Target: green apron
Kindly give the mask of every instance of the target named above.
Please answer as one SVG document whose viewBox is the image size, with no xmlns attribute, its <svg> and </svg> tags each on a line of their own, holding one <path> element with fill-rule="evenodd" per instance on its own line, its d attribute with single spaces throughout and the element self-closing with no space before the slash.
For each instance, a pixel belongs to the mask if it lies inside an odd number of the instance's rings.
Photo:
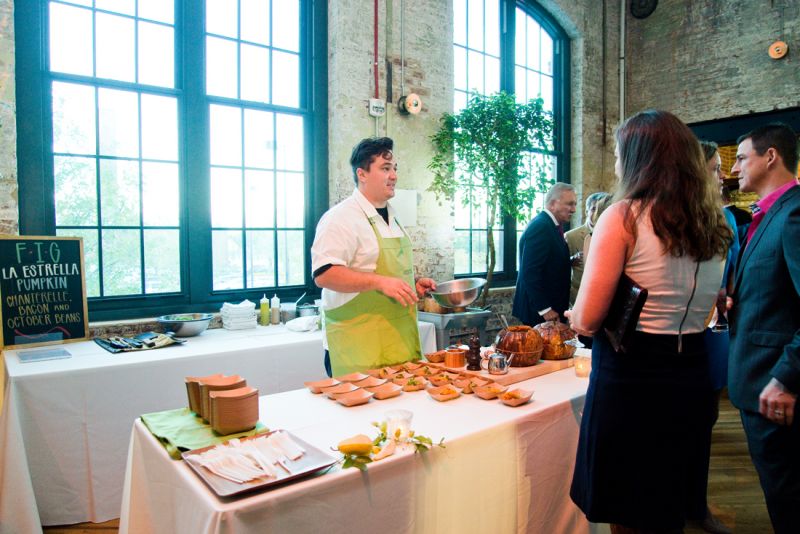
<svg viewBox="0 0 800 534">
<path fill-rule="evenodd" d="M 324 312 L 325 326 L 333 376 L 420 359 L 422 355 L 417 320 L 416 306 L 404 306 L 376 290 L 361 292 L 353 299 L 341 306 Z M 372 218 L 367 217 L 380 247 L 375 273 L 381 275 L 401 278 L 415 289 L 411 241 L 403 229 L 403 237 L 383 239 Z"/>
</svg>

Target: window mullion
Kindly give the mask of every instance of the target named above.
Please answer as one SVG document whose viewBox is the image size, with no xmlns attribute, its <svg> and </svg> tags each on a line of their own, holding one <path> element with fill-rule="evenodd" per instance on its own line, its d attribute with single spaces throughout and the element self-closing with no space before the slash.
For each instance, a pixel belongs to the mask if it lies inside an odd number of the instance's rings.
<svg viewBox="0 0 800 534">
<path fill-rule="evenodd" d="M 501 5 L 501 41 L 500 45 L 501 61 L 501 89 L 509 93 L 513 94 L 515 90 L 515 32 L 516 2 L 512 0 L 502 0 Z M 516 233 L 516 225 L 508 223 L 514 218 L 501 214 L 504 224 L 502 232 L 503 238 L 503 247 L 497 252 L 503 255 L 503 271 L 496 273 L 499 278 L 511 278 L 517 270 L 517 259 L 516 248 L 517 244 Z"/>
<path fill-rule="evenodd" d="M 204 302 L 210 294 L 212 270 L 209 151 L 209 121 L 208 100 L 205 94 L 205 45 L 204 2 L 189 1 L 182 2 L 180 23 L 176 29 L 177 40 L 176 69 L 178 76 L 177 85 L 181 87 L 183 96 L 181 108 L 182 112 L 180 123 L 181 155 L 183 160 L 182 173 L 182 255 L 186 260 L 182 266 L 183 279 L 193 302 Z"/>
</svg>

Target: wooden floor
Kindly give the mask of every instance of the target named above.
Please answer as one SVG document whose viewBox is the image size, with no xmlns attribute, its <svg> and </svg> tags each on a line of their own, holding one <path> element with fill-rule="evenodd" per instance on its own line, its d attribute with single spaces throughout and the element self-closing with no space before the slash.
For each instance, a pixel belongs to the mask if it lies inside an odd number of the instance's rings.
<svg viewBox="0 0 800 534">
<path fill-rule="evenodd" d="M 768 534 L 773 532 L 756 472 L 749 456 L 746 440 L 738 411 L 730 403 L 726 397 L 721 400 L 719 418 L 713 430 L 708 492 L 708 501 L 712 512 L 737 534 Z M 693 524 L 684 529 L 686 534 L 697 534 L 704 531 Z"/>
<path fill-rule="evenodd" d="M 727 398 L 722 398 L 719 419 L 713 431 L 711 464 L 709 476 L 709 504 L 713 512 L 729 527 L 737 534 L 764 534 L 772 532 L 763 497 L 758 481 L 757 475 L 750 460 L 744 435 L 738 413 L 732 406 Z M 118 532 L 118 519 L 99 524 L 85 523 L 75 525 L 43 528 L 46 534 L 110 534 Z M 685 534 L 698 534 L 704 531 L 696 525 L 688 525 Z"/>
</svg>

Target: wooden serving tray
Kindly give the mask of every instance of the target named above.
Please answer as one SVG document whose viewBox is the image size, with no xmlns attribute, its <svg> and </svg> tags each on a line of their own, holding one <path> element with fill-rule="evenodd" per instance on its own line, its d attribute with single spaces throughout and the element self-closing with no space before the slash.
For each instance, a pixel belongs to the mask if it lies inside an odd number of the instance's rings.
<svg viewBox="0 0 800 534">
<path fill-rule="evenodd" d="M 561 360 L 540 360 L 537 364 L 526 367 L 509 367 L 509 373 L 502 375 L 493 375 L 484 370 L 478 371 L 471 371 L 466 369 L 466 367 L 447 367 L 442 363 L 436 363 L 426 362 L 425 365 L 434 368 L 442 369 L 466 375 L 474 376 L 490 380 L 503 385 L 508 385 L 544 375 L 570 367 L 574 365 L 572 358 Z"/>
</svg>

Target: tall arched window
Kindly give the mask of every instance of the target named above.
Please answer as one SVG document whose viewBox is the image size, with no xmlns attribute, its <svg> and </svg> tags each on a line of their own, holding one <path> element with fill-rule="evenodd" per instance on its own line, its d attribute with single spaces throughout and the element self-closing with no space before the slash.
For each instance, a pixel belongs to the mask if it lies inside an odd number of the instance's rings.
<svg viewBox="0 0 800 534">
<path fill-rule="evenodd" d="M 454 112 L 463 108 L 472 93 L 489 94 L 502 90 L 513 93 L 520 103 L 539 96 L 544 100 L 545 108 L 552 111 L 555 124 L 555 133 L 550 151 L 527 154 L 529 166 L 544 166 L 554 181 L 569 181 L 568 167 L 569 79 L 569 43 L 566 35 L 543 9 L 534 2 L 516 2 L 509 0 L 454 0 Z M 483 274 L 487 271 L 486 250 L 485 206 L 480 203 L 480 195 L 473 194 L 474 203 L 463 204 L 462 197 L 455 198 L 455 272 L 457 276 Z M 517 265 L 517 243 L 524 227 L 506 216 L 495 234 L 497 256 L 495 280 L 511 282 L 515 280 Z M 528 210 L 529 220 L 544 207 L 540 197 Z"/>
<path fill-rule="evenodd" d="M 20 228 L 22 233 L 79 236 L 84 240 L 86 283 L 92 320 L 178 311 L 275 291 L 301 291 L 310 283 L 307 251 L 313 237 L 314 175 L 324 177 L 325 148 L 315 143 L 315 131 L 325 130 L 325 103 L 312 87 L 326 87 L 325 67 L 312 64 L 311 57 L 325 58 L 324 40 L 312 34 L 312 28 L 324 28 L 325 8 L 300 0 L 32 0 L 17 3 L 17 85 L 26 89 L 17 99 L 20 128 Z"/>
</svg>

